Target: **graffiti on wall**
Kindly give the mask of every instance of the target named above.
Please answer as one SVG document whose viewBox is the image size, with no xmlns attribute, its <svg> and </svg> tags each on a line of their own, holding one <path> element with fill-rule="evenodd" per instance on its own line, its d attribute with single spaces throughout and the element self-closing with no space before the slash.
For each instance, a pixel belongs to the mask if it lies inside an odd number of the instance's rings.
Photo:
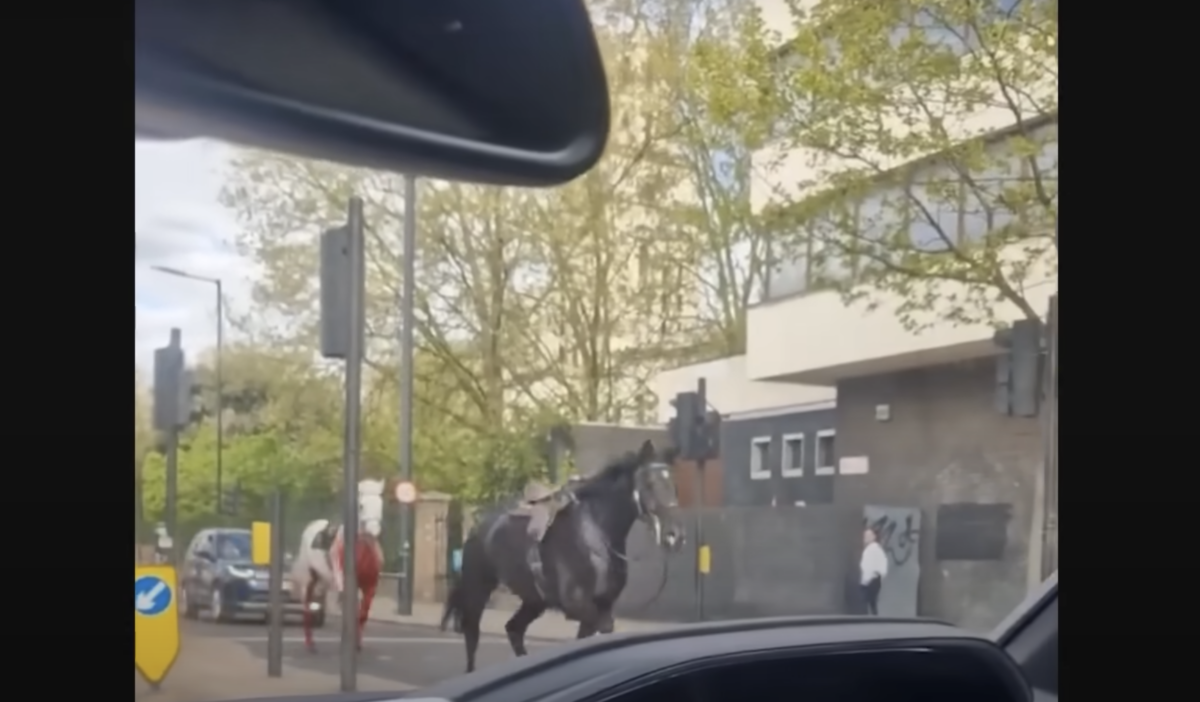
<svg viewBox="0 0 1200 702">
<path fill-rule="evenodd" d="M 907 617 L 917 615 L 918 590 L 920 575 L 920 541 L 922 520 L 920 511 L 916 508 L 869 505 L 864 508 L 864 523 L 876 531 L 879 542 L 890 560 L 889 569 L 879 595 L 878 610 L 881 615 Z"/>
<path fill-rule="evenodd" d="M 867 526 L 876 533 L 879 543 L 894 565 L 903 566 L 915 554 L 920 532 L 918 527 L 914 522 L 914 513 L 909 513 L 902 516 L 892 513 L 883 513 L 872 520 L 868 520 Z"/>
</svg>

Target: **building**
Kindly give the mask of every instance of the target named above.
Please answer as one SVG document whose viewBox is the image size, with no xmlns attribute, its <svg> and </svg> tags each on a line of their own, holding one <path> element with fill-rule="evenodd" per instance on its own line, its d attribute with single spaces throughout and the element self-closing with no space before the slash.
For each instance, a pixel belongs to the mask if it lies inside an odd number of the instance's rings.
<svg viewBox="0 0 1200 702">
<path fill-rule="evenodd" d="M 911 580 L 919 614 L 949 619 L 966 626 L 988 626 L 1019 602 L 1040 576 L 1044 470 L 1042 429 L 1036 418 L 1007 416 L 996 410 L 997 349 L 992 324 L 943 322 L 934 310 L 918 321 L 919 334 L 901 321 L 904 299 L 881 290 L 869 290 L 871 305 L 848 303 L 846 296 L 828 287 L 829 275 L 854 275 L 853 265 L 824 255 L 822 271 L 816 272 L 813 251 L 793 248 L 782 256 L 762 301 L 748 309 L 746 354 L 719 367 L 679 369 L 658 381 L 664 387 L 681 385 L 679 378 L 713 372 L 710 394 L 740 412 L 766 412 L 757 424 L 722 431 L 723 483 L 749 485 L 747 496 L 761 505 L 767 470 L 780 470 L 779 484 L 791 486 L 783 476 L 796 444 L 789 437 L 804 434 L 800 446 L 826 474 L 812 475 L 798 502 L 828 501 L 837 505 L 916 510 L 906 537 L 910 546 L 919 539 L 918 557 L 901 566 Z M 1005 121 L 1006 111 L 984 111 L 959 125 L 966 139 L 980 139 L 986 150 L 1004 162 L 1015 139 L 1037 136 L 1042 148 L 1037 164 L 1057 187 L 1057 115 L 1042 115 L 1018 128 Z M 761 154 L 763 182 L 754 195 L 756 208 L 815 196 L 821 188 L 801 191 L 791 184 L 808 183 L 838 166 L 827 159 L 815 165 L 813 155 L 767 149 Z M 1025 304 L 1041 313 L 1057 291 L 1056 252 L 1030 261 L 1019 247 L 999 252 L 1030 267 L 1023 280 Z M 1004 221 L 980 221 L 961 193 L 958 206 L 944 213 L 945 228 L 964 247 Z M 775 411 L 786 397 L 821 395 L 837 400 L 829 430 L 799 414 Z M 895 165 L 914 178 L 946 179 L 948 170 L 937 153 L 919 161 Z M 768 23 L 783 32 L 792 20 L 782 0 L 759 0 Z M 904 180 L 905 185 L 882 184 L 853 205 L 858 213 L 917 181 Z M 999 302 L 993 322 L 1010 323 L 1028 316 L 1017 305 Z M 946 282 L 933 291 L 946 299 L 968 294 L 965 287 Z M 824 431 L 831 432 L 834 458 L 819 455 L 818 444 Z M 1011 177 L 1023 177 L 1022 161 L 1013 154 Z M 771 494 L 780 508 L 785 494 Z"/>
</svg>

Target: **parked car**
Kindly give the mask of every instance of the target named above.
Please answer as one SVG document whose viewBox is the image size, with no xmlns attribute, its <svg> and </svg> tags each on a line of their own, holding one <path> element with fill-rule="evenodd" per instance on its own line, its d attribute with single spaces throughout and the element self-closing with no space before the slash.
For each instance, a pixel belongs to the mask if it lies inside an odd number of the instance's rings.
<svg viewBox="0 0 1200 702">
<path fill-rule="evenodd" d="M 180 609 L 184 617 L 196 620 L 202 610 L 206 610 L 214 621 L 225 622 L 244 615 L 267 617 L 270 585 L 269 569 L 251 562 L 251 530 L 231 528 L 204 529 L 196 535 L 186 551 L 180 571 Z M 285 577 L 283 584 L 285 599 L 285 615 L 303 615 L 303 593 L 294 591 L 292 582 Z M 324 626 L 327 605 L 323 597 L 311 604 L 314 626 Z M 289 564 L 285 563 L 285 574 L 289 569 Z"/>
</svg>

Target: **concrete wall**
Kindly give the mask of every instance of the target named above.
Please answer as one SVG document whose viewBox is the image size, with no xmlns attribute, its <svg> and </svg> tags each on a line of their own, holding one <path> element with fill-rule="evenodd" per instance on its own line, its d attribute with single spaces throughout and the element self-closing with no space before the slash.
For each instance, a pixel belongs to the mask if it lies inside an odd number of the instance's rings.
<svg viewBox="0 0 1200 702">
<path fill-rule="evenodd" d="M 734 508 L 690 510 L 690 538 L 694 538 L 695 519 L 698 515 L 712 552 L 712 571 L 707 577 L 704 600 L 706 620 L 798 614 L 832 614 L 848 612 L 847 585 L 855 567 L 861 542 L 862 511 L 830 505 L 804 508 Z M 629 582 L 617 606 L 618 616 L 668 621 L 694 621 L 696 615 L 695 550 L 666 557 L 653 545 L 652 537 L 640 523 L 634 527 L 627 544 L 632 563 Z M 667 567 L 667 581 L 660 595 L 654 599 L 662 580 L 664 559 Z"/>
<path fill-rule="evenodd" d="M 839 456 L 864 457 L 870 462 L 867 474 L 837 476 L 836 504 L 849 507 L 872 504 L 906 505 L 923 509 L 920 560 L 919 614 L 947 619 L 966 627 L 985 628 L 997 623 L 1027 593 L 1029 562 L 1039 551 L 1039 541 L 1030 542 L 1042 463 L 1040 426 L 1036 420 L 1006 417 L 994 410 L 994 359 L 984 360 L 839 381 L 837 415 Z M 1008 504 L 1010 517 L 1001 531 L 1001 557 L 988 560 L 939 560 L 937 538 L 957 535 L 939 533 L 939 506 Z M 887 404 L 890 419 L 877 420 L 876 407 Z"/>
<path fill-rule="evenodd" d="M 818 432 L 834 430 L 836 419 L 834 408 L 813 411 L 759 416 L 742 419 L 728 419 L 722 422 L 721 448 L 724 471 L 724 504 L 730 506 L 794 506 L 798 501 L 808 505 L 827 504 L 833 501 L 834 475 L 817 475 L 817 456 Z M 791 442 L 798 436 L 803 436 L 803 475 L 795 470 L 785 470 L 785 459 L 791 458 L 784 449 L 786 435 Z M 769 440 L 767 461 L 764 467 L 770 474 L 751 472 L 756 441 Z"/>
<path fill-rule="evenodd" d="M 660 451 L 668 447 L 667 434 L 663 427 L 642 427 L 595 423 L 573 425 L 572 431 L 575 447 L 573 457 L 577 468 L 583 475 L 588 475 L 599 470 L 626 451 L 637 451 L 646 440 L 651 440 Z"/>
<path fill-rule="evenodd" d="M 833 387 L 809 386 L 786 382 L 767 382 L 750 380 L 746 373 L 746 355 L 737 355 L 659 372 L 649 383 L 657 399 L 657 421 L 665 425 L 674 414 L 674 408 L 669 404 L 678 393 L 695 391 L 700 378 L 706 379 L 708 402 L 722 414 L 728 416 L 785 408 L 812 403 L 833 402 L 836 392 Z"/>
</svg>

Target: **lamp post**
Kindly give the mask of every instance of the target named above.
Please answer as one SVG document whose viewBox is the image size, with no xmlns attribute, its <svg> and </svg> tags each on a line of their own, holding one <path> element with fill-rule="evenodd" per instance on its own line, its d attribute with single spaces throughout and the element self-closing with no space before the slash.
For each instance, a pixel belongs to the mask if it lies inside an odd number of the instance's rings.
<svg viewBox="0 0 1200 702">
<path fill-rule="evenodd" d="M 223 345 L 223 288 L 221 279 L 192 274 L 180 269 L 165 266 L 151 265 L 151 269 L 164 274 L 195 281 L 211 284 L 215 287 L 216 299 L 215 401 L 217 450 L 216 457 L 216 494 L 217 504 L 221 505 L 223 468 L 223 401 L 222 396 L 223 388 L 222 367 Z"/>
</svg>

